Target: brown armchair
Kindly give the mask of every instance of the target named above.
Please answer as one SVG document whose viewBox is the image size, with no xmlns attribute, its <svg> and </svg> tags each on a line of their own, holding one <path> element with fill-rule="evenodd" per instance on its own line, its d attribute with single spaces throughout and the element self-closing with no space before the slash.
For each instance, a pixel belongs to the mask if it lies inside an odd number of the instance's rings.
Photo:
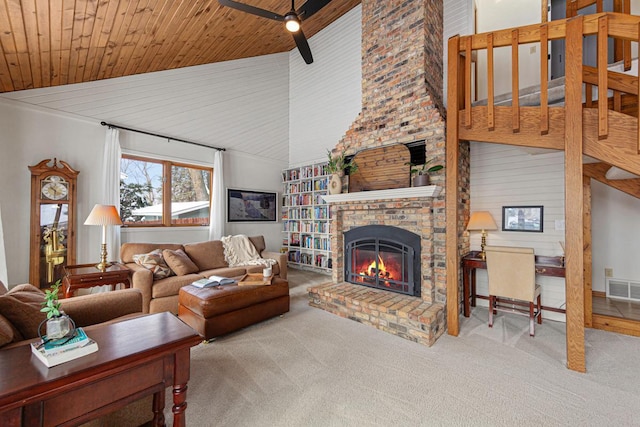
<svg viewBox="0 0 640 427">
<path fill-rule="evenodd" d="M 535 257 L 533 248 L 494 246 L 485 246 L 488 276 L 489 296 L 489 327 L 493 327 L 493 316 L 498 310 L 521 314 L 528 315 L 530 324 L 529 331 L 531 337 L 535 335 L 535 319 L 540 324 L 542 323 L 541 310 L 541 297 L 540 286 L 535 284 Z M 528 305 L 528 310 L 517 308 Z"/>
</svg>

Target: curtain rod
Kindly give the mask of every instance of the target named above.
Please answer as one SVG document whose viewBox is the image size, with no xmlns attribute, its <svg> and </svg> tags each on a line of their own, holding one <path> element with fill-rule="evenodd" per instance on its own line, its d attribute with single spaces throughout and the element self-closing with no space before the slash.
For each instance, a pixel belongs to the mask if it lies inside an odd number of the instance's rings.
<svg viewBox="0 0 640 427">
<path fill-rule="evenodd" d="M 103 126 L 107 126 L 110 128 L 122 129 L 125 130 L 144 134 L 161 138 L 189 144 L 207 148 L 214 149 L 220 151 L 226 151 L 226 148 L 215 147 L 203 144 L 185 140 L 163 135 L 149 132 L 130 128 L 109 123 L 103 121 L 99 123 Z"/>
</svg>

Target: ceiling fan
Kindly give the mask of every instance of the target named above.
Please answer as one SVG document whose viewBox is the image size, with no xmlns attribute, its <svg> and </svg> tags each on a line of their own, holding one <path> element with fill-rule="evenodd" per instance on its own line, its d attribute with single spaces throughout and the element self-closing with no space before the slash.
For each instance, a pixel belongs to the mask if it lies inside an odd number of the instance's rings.
<svg viewBox="0 0 640 427">
<path fill-rule="evenodd" d="M 291 32 L 297 47 L 304 60 L 307 64 L 311 64 L 313 59 L 309 45 L 305 36 L 301 28 L 301 22 L 309 18 L 332 0 L 309 0 L 295 11 L 294 0 L 292 0 L 291 10 L 284 15 L 269 11 L 253 6 L 231 0 L 218 0 L 221 5 L 236 9 L 241 11 L 269 19 L 284 22 L 287 30 Z"/>
</svg>

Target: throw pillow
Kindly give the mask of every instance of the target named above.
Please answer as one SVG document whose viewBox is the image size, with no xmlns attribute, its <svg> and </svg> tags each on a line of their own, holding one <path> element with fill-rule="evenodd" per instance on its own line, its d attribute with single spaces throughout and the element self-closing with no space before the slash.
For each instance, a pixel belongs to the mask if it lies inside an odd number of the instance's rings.
<svg viewBox="0 0 640 427">
<path fill-rule="evenodd" d="M 192 273 L 198 272 L 200 270 L 197 266 L 182 249 L 174 250 L 165 249 L 161 252 L 166 263 L 169 267 L 176 275 L 181 276 Z"/>
<path fill-rule="evenodd" d="M 43 320 L 46 319 L 46 314 L 41 312 L 42 304 L 44 300 L 44 294 L 41 290 L 30 284 L 23 284 L 14 287 L 8 292 L 0 297 L 0 312 L 16 329 L 20 334 L 22 339 L 29 339 L 38 337 L 38 328 Z"/>
<path fill-rule="evenodd" d="M 132 257 L 135 263 L 152 271 L 155 280 L 167 278 L 173 273 L 166 263 L 162 255 L 162 249 L 156 249 L 149 253 L 145 254 L 137 254 Z"/>
<path fill-rule="evenodd" d="M 19 333 L 11 323 L 4 316 L 0 315 L 0 348 L 5 345 L 22 339 Z"/>
</svg>

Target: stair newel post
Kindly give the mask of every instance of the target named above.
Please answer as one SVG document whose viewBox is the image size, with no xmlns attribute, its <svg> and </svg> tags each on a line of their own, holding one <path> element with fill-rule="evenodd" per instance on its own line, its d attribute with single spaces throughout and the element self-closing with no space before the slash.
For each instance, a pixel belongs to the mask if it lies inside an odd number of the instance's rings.
<svg viewBox="0 0 640 427">
<path fill-rule="evenodd" d="M 585 373 L 584 293 L 583 286 L 584 282 L 583 259 L 584 244 L 583 227 L 583 167 L 582 163 L 583 149 L 583 120 L 582 93 L 583 69 L 582 65 L 583 45 L 583 16 L 577 16 L 568 20 L 566 28 L 565 103 L 565 222 L 566 310 L 567 348 L 567 365 L 569 369 Z"/>
</svg>

